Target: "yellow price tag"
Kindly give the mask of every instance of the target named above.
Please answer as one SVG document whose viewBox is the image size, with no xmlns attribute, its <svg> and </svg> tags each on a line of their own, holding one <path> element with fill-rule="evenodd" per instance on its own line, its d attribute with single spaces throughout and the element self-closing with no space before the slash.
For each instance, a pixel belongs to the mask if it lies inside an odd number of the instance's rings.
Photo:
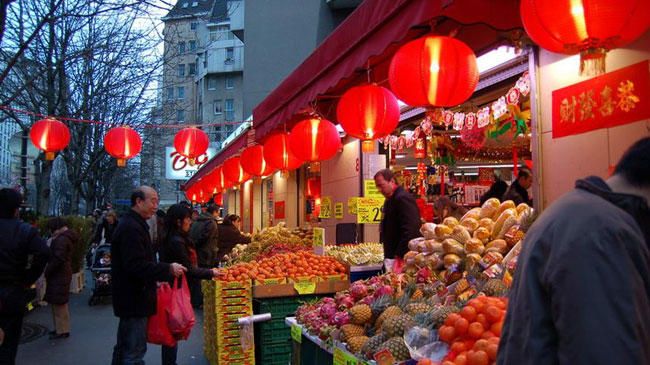
<svg viewBox="0 0 650 365">
<path fill-rule="evenodd" d="M 370 179 L 368 180 L 364 180 L 364 197 L 369 198 L 382 198 L 383 200 L 384 196 L 381 193 L 376 187 L 374 179 Z"/>
<path fill-rule="evenodd" d="M 301 343 L 302 341 L 302 327 L 298 325 L 294 324 L 291 327 L 291 336 L 294 341 L 298 343 Z"/>
<path fill-rule="evenodd" d="M 348 198 L 348 213 L 354 215 L 358 214 L 357 213 L 357 197 L 350 197 L 352 198 Z"/>
<path fill-rule="evenodd" d="M 343 217 L 343 204 L 342 202 L 339 202 L 335 203 L 335 218 L 338 219 L 342 219 Z"/>
<path fill-rule="evenodd" d="M 313 281 L 307 280 L 303 280 L 305 281 L 298 281 L 294 283 L 294 288 L 298 293 L 299 295 L 312 294 L 315 292 L 316 287 L 316 283 Z"/>
<path fill-rule="evenodd" d="M 381 222 L 382 216 L 383 199 L 373 198 L 357 198 L 357 223 L 370 224 L 377 224 Z"/>
<path fill-rule="evenodd" d="M 319 218 L 331 218 L 332 202 L 330 197 L 326 196 L 321 198 L 321 202 L 320 209 Z"/>
<path fill-rule="evenodd" d="M 355 365 L 359 364 L 359 360 L 354 356 L 344 351 L 337 347 L 335 349 L 334 347 L 333 358 L 333 365 Z"/>
</svg>

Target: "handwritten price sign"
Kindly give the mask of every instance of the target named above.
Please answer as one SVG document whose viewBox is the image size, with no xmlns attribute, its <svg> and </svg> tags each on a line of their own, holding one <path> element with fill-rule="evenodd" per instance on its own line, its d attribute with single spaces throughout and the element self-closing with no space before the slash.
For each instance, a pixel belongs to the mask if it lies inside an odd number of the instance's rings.
<svg viewBox="0 0 650 365">
<path fill-rule="evenodd" d="M 322 197 L 321 201 L 319 218 L 331 218 L 332 214 L 332 201 L 330 197 L 326 196 Z"/>
<path fill-rule="evenodd" d="M 376 198 L 357 198 L 357 223 L 364 224 L 377 224 L 381 222 L 382 216 L 382 208 L 384 203 L 384 199 Z"/>
</svg>

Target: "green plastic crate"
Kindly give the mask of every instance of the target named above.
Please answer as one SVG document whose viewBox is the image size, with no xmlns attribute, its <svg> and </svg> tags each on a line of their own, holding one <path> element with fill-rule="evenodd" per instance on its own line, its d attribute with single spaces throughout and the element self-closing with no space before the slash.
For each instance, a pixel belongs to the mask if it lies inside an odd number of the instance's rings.
<svg viewBox="0 0 650 365">
<path fill-rule="evenodd" d="M 264 346 L 260 346 L 260 356 L 263 358 L 268 358 L 266 357 L 285 355 L 289 356 L 292 350 L 291 342 L 288 340 L 283 342 L 275 344 L 271 344 Z"/>
<path fill-rule="evenodd" d="M 281 343 L 288 341 L 291 339 L 290 327 L 286 325 L 283 318 L 278 318 L 266 322 L 262 322 L 255 325 L 256 343 L 263 345 Z"/>
<path fill-rule="evenodd" d="M 265 365 L 288 365 L 291 360 L 291 355 L 289 352 L 288 354 L 270 355 L 265 357 L 261 357 L 261 359 L 257 360 L 257 363 Z"/>
<path fill-rule="evenodd" d="M 307 296 L 293 297 L 286 297 L 262 299 L 254 299 L 254 314 L 267 313 L 271 313 L 273 318 L 284 318 L 289 316 L 293 316 L 298 307 L 304 302 L 315 298 L 319 298 L 321 296 L 311 295 Z"/>
</svg>

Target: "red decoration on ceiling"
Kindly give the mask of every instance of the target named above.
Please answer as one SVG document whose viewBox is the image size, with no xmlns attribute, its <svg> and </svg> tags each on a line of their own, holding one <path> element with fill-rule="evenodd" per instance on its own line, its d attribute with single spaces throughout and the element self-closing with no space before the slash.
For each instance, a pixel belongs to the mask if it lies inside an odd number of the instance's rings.
<svg viewBox="0 0 650 365">
<path fill-rule="evenodd" d="M 650 25 L 650 2 L 646 0 L 592 0 L 588 1 L 574 0 L 522 0 L 520 4 L 520 13 L 525 30 L 533 41 L 543 48 L 556 53 L 573 54 L 581 53 L 580 73 L 586 75 L 597 75 L 605 72 L 605 58 L 606 52 L 614 48 L 623 46 L 633 41 L 643 34 Z"/>
<path fill-rule="evenodd" d="M 337 117 L 339 122 L 345 131 L 350 135 L 361 140 L 363 145 L 363 152 L 371 152 L 374 148 L 372 140 L 384 137 L 392 132 L 398 125 L 400 114 L 397 98 L 387 89 L 376 85 L 363 85 L 354 87 L 346 91 L 338 102 L 337 111 Z"/>
<path fill-rule="evenodd" d="M 241 165 L 244 171 L 249 174 L 253 176 L 266 176 L 270 174 L 274 169 L 265 161 L 264 156 L 264 149 L 262 145 L 255 145 L 247 148 L 242 152 L 240 160 Z"/>
<path fill-rule="evenodd" d="M 396 52 L 391 61 L 389 72 L 389 81 L 392 92 L 402 101 L 412 106 L 426 106 L 431 105 L 449 107 L 461 104 L 471 96 L 478 84 L 479 74 L 475 54 L 465 43 L 450 37 L 440 36 L 427 36 L 407 43 Z"/>
<path fill-rule="evenodd" d="M 298 122 L 292 129 L 289 139 L 289 146 L 294 155 L 300 159 L 310 162 L 314 162 L 327 160 L 333 157 L 337 152 L 341 146 L 340 138 L 337 129 L 333 123 L 325 119 L 311 118 Z"/>
<path fill-rule="evenodd" d="M 117 164 L 120 168 L 126 166 L 126 160 L 134 157 L 142 150 L 142 140 L 138 133 L 133 129 L 127 126 L 121 126 L 110 129 L 104 137 L 104 147 L 108 154 L 117 159 Z"/>
<path fill-rule="evenodd" d="M 203 130 L 193 127 L 181 129 L 174 138 L 174 146 L 177 152 L 183 156 L 187 157 L 190 160 L 190 164 L 193 165 L 195 159 L 206 152 L 209 144 L 209 139 L 207 134 Z"/>
<path fill-rule="evenodd" d="M 263 145 L 263 155 L 266 162 L 271 166 L 284 172 L 295 169 L 302 165 L 304 162 L 295 156 L 289 147 L 289 134 L 285 133 L 278 133 L 269 137 Z"/>
<path fill-rule="evenodd" d="M 223 194 L 221 193 L 217 193 L 214 197 L 214 199 L 213 200 L 216 205 L 223 206 Z"/>
<path fill-rule="evenodd" d="M 199 181 L 203 182 L 208 189 L 211 189 L 214 194 L 218 193 L 224 190 L 225 183 L 221 165 L 212 171 L 208 174 L 202 179 Z"/>
<path fill-rule="evenodd" d="M 312 199 L 316 199 L 321 197 L 321 178 L 319 177 L 312 177 L 307 180 L 307 189 L 306 196 L 312 198 Z"/>
<path fill-rule="evenodd" d="M 241 166 L 240 161 L 240 157 L 236 156 L 228 159 L 224 162 L 223 167 L 223 173 L 226 180 L 230 182 L 234 185 L 240 184 L 251 177 L 245 172 Z"/>
<path fill-rule="evenodd" d="M 36 147 L 44 152 L 46 160 L 53 160 L 57 152 L 66 148 L 70 140 L 70 133 L 68 127 L 63 123 L 55 119 L 49 118 L 37 121 L 33 124 L 30 130 L 30 138 L 32 142 Z"/>
</svg>

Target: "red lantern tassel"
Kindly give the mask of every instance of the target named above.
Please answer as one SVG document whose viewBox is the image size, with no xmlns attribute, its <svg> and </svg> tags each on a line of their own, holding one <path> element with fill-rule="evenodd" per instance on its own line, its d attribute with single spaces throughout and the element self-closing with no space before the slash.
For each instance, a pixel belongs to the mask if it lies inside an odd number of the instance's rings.
<svg viewBox="0 0 650 365">
<path fill-rule="evenodd" d="M 601 75 L 606 72 L 606 58 L 607 50 L 603 48 L 592 48 L 585 50 L 580 53 L 580 76 L 587 76 L 591 77 Z"/>
</svg>

